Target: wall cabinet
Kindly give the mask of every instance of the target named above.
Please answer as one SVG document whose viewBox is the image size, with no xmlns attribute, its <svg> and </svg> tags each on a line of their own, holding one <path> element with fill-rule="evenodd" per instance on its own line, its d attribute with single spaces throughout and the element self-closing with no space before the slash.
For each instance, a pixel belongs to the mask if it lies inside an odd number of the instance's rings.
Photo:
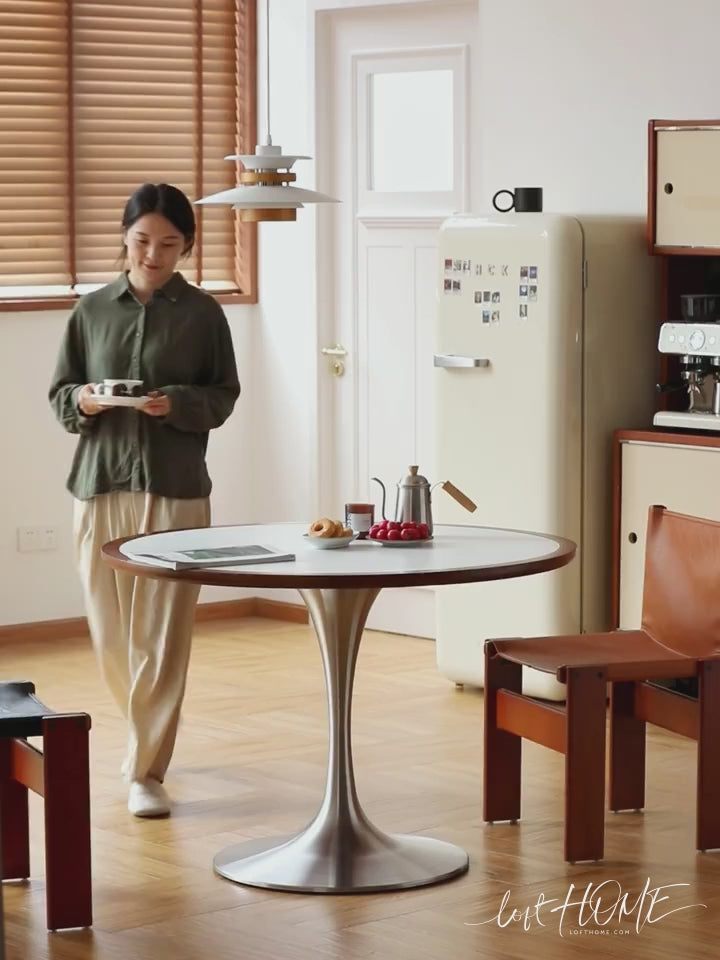
<svg viewBox="0 0 720 960">
<path fill-rule="evenodd" d="M 666 121 L 652 120 L 649 129 L 649 169 L 648 224 L 651 253 L 703 254 L 709 252 L 720 253 L 720 121 Z"/>
<path fill-rule="evenodd" d="M 649 253 L 661 257 L 663 308 L 657 322 L 682 322 L 681 297 L 685 294 L 720 293 L 720 120 L 650 120 L 649 125 L 647 241 Z M 678 355 L 661 354 L 658 363 L 658 381 L 665 391 L 658 396 L 658 409 L 686 410 L 687 392 L 674 387 L 680 382 L 681 368 Z"/>
</svg>

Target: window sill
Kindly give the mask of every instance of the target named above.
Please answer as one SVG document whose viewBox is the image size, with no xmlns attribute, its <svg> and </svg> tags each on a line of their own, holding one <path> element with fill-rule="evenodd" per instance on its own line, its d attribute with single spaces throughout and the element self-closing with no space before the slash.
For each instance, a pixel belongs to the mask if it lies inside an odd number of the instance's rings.
<svg viewBox="0 0 720 960">
<path fill-rule="evenodd" d="M 77 295 L 70 295 L 62 297 L 21 298 L 0 300 L 0 313 L 7 312 L 21 312 L 72 309 L 81 298 Z M 249 293 L 243 293 L 239 292 L 212 293 L 213 297 L 221 304 L 225 305 L 240 304 L 254 304 L 258 302 L 257 296 Z"/>
<path fill-rule="evenodd" d="M 213 293 L 214 298 L 221 304 L 254 304 L 258 303 L 258 299 L 257 294 L 238 292 L 234 293 Z"/>
</svg>

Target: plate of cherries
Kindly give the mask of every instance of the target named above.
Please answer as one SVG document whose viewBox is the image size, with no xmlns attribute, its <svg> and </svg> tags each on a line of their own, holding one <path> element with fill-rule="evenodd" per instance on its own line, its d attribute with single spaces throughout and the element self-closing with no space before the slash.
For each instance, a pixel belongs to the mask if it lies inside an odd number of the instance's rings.
<svg viewBox="0 0 720 960">
<path fill-rule="evenodd" d="M 432 540 L 427 524 L 413 521 L 394 521 L 382 520 L 372 525 L 368 533 L 368 539 L 373 542 L 388 547 L 417 547 L 425 545 Z"/>
</svg>

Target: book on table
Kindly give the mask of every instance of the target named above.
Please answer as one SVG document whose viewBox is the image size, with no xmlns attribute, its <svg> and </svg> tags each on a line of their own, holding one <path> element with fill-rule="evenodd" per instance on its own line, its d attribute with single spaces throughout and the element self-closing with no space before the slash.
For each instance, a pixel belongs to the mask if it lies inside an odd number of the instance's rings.
<svg viewBox="0 0 720 960">
<path fill-rule="evenodd" d="M 151 553 L 137 554 L 138 558 L 176 570 L 221 566 L 234 566 L 273 562 L 295 561 L 295 554 L 279 550 L 271 546 L 255 544 L 231 546 L 181 549 Z"/>
</svg>

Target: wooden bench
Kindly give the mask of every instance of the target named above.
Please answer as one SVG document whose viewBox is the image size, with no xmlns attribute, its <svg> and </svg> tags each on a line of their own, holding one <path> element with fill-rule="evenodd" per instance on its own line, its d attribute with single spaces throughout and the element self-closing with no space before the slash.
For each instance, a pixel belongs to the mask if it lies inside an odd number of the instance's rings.
<svg viewBox="0 0 720 960">
<path fill-rule="evenodd" d="M 28 788 L 44 798 L 47 927 L 51 930 L 90 926 L 92 921 L 89 765 L 89 744 L 90 716 L 84 713 L 55 713 L 36 698 L 34 684 L 30 682 L 0 682 L 0 815 L 2 874 L 4 880 L 30 878 Z M 30 737 L 42 737 L 42 750 L 28 743 Z"/>
</svg>

